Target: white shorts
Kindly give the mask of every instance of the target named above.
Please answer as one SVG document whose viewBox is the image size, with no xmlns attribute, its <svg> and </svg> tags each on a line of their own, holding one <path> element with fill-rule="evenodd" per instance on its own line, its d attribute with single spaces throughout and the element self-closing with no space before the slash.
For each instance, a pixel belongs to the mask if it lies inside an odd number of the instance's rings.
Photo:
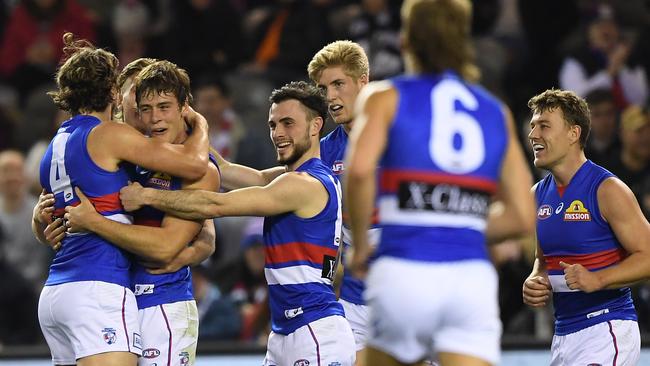
<svg viewBox="0 0 650 366">
<path fill-rule="evenodd" d="M 405 363 L 414 363 L 442 352 L 462 354 L 479 358 L 494 364 L 499 363 L 501 326 L 498 303 L 498 280 L 496 272 L 491 263 L 479 260 L 448 263 L 436 263 L 413 261 L 387 257 L 382 257 L 372 264 L 367 278 L 365 295 L 369 309 L 369 334 L 368 345 L 380 350 Z"/>
<path fill-rule="evenodd" d="M 286 365 L 293 366 L 320 365 L 353 366 L 356 358 L 354 340 L 350 326 L 346 319 L 340 316 L 329 316 L 310 323 L 287 335 L 271 332 L 268 341 L 267 352 L 263 364 L 265 366 L 282 366 Z"/>
<path fill-rule="evenodd" d="M 356 346 L 356 351 L 360 351 L 366 346 L 368 335 L 368 328 L 367 324 L 368 316 L 368 307 L 364 305 L 355 304 L 339 298 L 339 302 L 343 307 L 345 312 L 345 316 L 351 326 Z"/>
<path fill-rule="evenodd" d="M 640 356 L 640 334 L 637 321 L 628 320 L 612 320 L 597 324 L 574 333 L 553 337 L 551 348 L 551 366 L 578 365 L 605 365 L 630 366 L 638 364 Z"/>
<path fill-rule="evenodd" d="M 77 359 L 106 352 L 130 352 L 141 356 L 142 344 L 138 322 L 138 311 L 135 297 L 131 290 L 116 284 L 99 281 L 81 281 L 43 287 L 39 300 L 38 315 L 41 328 L 52 355 L 53 364 L 75 365 Z"/>
<path fill-rule="evenodd" d="M 142 356 L 139 360 L 139 366 L 190 366 L 195 364 L 197 342 L 198 336 L 198 313 L 196 304 L 194 300 L 190 300 L 154 306 L 139 310 L 140 327 L 142 332 L 143 344 Z"/>
</svg>

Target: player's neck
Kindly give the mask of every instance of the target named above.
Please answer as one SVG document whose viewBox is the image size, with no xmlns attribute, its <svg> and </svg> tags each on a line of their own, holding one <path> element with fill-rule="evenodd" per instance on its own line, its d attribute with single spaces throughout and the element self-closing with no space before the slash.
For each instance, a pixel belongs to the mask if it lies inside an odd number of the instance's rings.
<svg viewBox="0 0 650 366">
<path fill-rule="evenodd" d="M 318 142 L 312 142 L 312 147 L 306 152 L 296 161 L 292 164 L 286 165 L 288 171 L 294 171 L 303 164 L 307 161 L 313 158 L 320 158 L 320 146 Z"/>
<path fill-rule="evenodd" d="M 108 106 L 105 110 L 101 111 L 82 112 L 79 114 L 84 115 L 93 116 L 97 118 L 101 121 L 103 122 L 112 120 L 112 106 Z"/>
<path fill-rule="evenodd" d="M 552 168 L 550 170 L 557 184 L 561 186 L 567 186 L 580 167 L 587 161 L 583 150 L 578 151 L 580 152 L 575 152 L 571 155 L 567 155 L 562 161 Z"/>
<path fill-rule="evenodd" d="M 345 132 L 349 135 L 353 126 L 353 120 L 350 121 L 346 123 L 343 123 L 342 126 Z"/>
</svg>

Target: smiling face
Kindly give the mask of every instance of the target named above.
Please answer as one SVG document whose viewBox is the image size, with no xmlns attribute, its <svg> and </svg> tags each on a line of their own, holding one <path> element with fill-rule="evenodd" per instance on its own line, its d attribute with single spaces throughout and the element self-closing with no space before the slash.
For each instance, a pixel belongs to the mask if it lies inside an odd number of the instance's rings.
<svg viewBox="0 0 650 366">
<path fill-rule="evenodd" d="M 317 83 L 319 88 L 325 89 L 329 110 L 336 123 L 339 124 L 348 125 L 351 129 L 351 123 L 354 117 L 353 112 L 356 99 L 362 87 L 368 83 L 368 79 L 367 75 L 363 75 L 357 80 L 346 74 L 342 66 L 333 66 L 323 70 Z"/>
<path fill-rule="evenodd" d="M 311 136 L 313 132 L 313 124 L 309 122 L 307 114 L 301 103 L 293 98 L 279 103 L 272 103 L 269 113 L 269 119 L 270 137 L 276 149 L 278 163 L 282 165 L 292 165 L 300 160 L 309 151 L 312 146 Z M 316 131 L 316 136 L 318 135 L 318 131 Z"/>
<path fill-rule="evenodd" d="M 559 107 L 541 112 L 538 111 L 533 114 L 530 124 L 531 130 L 528 136 L 534 155 L 534 165 L 538 168 L 550 170 L 554 167 L 563 162 L 572 149 L 581 149 L 579 144 L 580 132 L 580 127 L 576 125 L 571 125 L 565 121 L 563 113 Z"/>
<path fill-rule="evenodd" d="M 139 105 L 139 111 L 141 120 L 147 127 L 148 134 L 153 138 L 157 138 L 172 143 L 182 143 L 187 137 L 184 120 L 182 116 L 183 108 L 180 107 L 176 97 L 170 93 L 158 93 L 154 91 L 142 95 Z"/>
</svg>

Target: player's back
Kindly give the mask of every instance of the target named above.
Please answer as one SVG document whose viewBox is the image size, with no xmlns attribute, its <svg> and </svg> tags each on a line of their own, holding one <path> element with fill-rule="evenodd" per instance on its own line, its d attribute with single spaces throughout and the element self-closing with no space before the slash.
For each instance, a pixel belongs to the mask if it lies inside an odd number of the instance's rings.
<svg viewBox="0 0 650 366">
<path fill-rule="evenodd" d="M 380 162 L 378 199 L 379 221 L 382 232 L 377 254 L 414 260 L 439 262 L 478 259 L 488 260 L 484 234 L 491 197 L 497 190 L 501 168 L 508 142 L 507 128 L 502 105 L 481 87 L 466 83 L 454 73 L 446 72 L 442 74 L 395 78 L 391 81 L 398 94 L 398 103 L 393 121 L 388 133 L 388 143 Z"/>
<path fill-rule="evenodd" d="M 264 236 L 266 256 L 265 273 L 269 288 L 272 328 L 274 332 L 286 335 L 311 322 L 332 315 L 343 315 L 342 306 L 337 302 L 332 286 L 332 280 L 334 275 L 337 255 L 340 244 L 340 233 L 342 222 L 340 203 L 340 185 L 333 176 L 329 168 L 324 165 L 320 159 L 313 158 L 301 165 L 296 171 L 308 173 L 323 184 L 329 195 L 328 203 L 320 213 L 311 218 L 301 218 L 291 212 L 264 218 Z"/>
<path fill-rule="evenodd" d="M 41 162 L 40 169 L 41 184 L 47 191 L 55 194 L 55 216 L 62 217 L 65 212 L 65 206 L 80 204 L 74 192 L 74 187 L 79 187 L 90 200 L 98 212 L 109 219 L 125 223 L 131 223 L 131 216 L 124 211 L 119 198 L 119 189 L 128 184 L 128 177 L 125 171 L 121 168 L 114 172 L 106 171 L 93 162 L 87 148 L 88 135 L 101 121 L 94 116 L 78 115 L 63 123 L 48 148 Z M 95 280 L 118 284 L 129 288 L 129 276 L 130 260 L 125 252 L 93 233 L 75 233 L 66 235 L 60 250 L 56 254 L 51 265 L 47 285 L 52 285 L 70 282 Z"/>
</svg>

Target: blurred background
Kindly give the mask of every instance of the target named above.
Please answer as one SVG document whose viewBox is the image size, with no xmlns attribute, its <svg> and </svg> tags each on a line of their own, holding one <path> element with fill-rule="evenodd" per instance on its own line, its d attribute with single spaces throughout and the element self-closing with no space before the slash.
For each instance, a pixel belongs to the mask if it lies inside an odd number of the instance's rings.
<svg viewBox="0 0 650 366">
<path fill-rule="evenodd" d="M 122 66 L 141 56 L 168 59 L 186 69 L 192 78 L 194 107 L 209 120 L 211 144 L 228 160 L 260 169 L 275 166 L 275 154 L 267 134 L 268 94 L 288 81 L 306 79 L 306 66 L 315 52 L 332 40 L 349 39 L 362 44 L 370 59 L 372 81 L 401 74 L 399 0 L 0 0 L 0 363 L 19 365 L 17 358 L 49 358 L 38 324 L 36 306 L 53 251 L 34 240 L 30 226 L 32 209 L 39 193 L 38 164 L 58 125 L 69 117 L 58 111 L 45 92 L 54 89 L 53 76 L 61 56 L 62 32 L 69 31 L 115 53 Z M 603 1 L 587 0 L 474 0 L 473 36 L 483 84 L 512 108 L 525 147 L 529 119 L 527 99 L 551 87 L 573 90 L 588 100 L 592 113 L 592 132 L 586 149 L 587 157 L 613 172 L 632 188 L 647 218 L 650 214 L 650 115 L 648 107 L 650 56 L 650 0 Z M 203 357 L 243 354 L 261 361 L 269 329 L 260 218 L 217 218 L 217 251 L 207 262 L 193 269 L 194 289 L 200 313 L 199 362 Z M 500 301 L 504 350 L 548 349 L 553 331 L 552 308 L 534 311 L 522 305 L 521 284 L 530 271 L 534 248 L 532 238 L 502 243 L 490 248 L 500 275 Z M 644 345 L 650 345 L 650 286 L 640 283 L 633 291 Z M 503 362 L 520 365 L 547 362 L 548 351 L 541 351 L 527 364 L 526 353 L 509 352 Z M 237 365 L 234 357 L 216 364 Z M 537 180 L 544 175 L 531 166 Z"/>
</svg>

